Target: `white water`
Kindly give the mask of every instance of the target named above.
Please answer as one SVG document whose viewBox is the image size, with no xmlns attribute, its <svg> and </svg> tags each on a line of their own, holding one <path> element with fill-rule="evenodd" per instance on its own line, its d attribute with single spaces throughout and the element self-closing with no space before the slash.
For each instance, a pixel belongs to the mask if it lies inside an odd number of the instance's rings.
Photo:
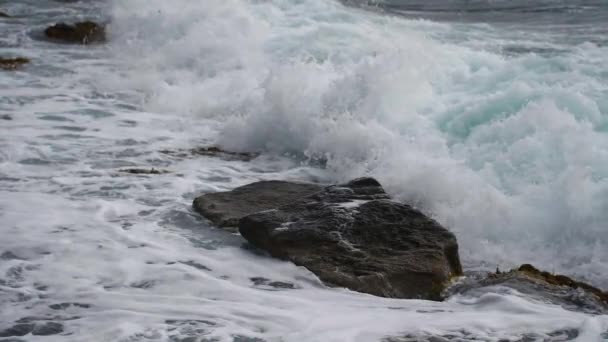
<svg viewBox="0 0 608 342">
<path fill-rule="evenodd" d="M 566 329 L 580 329 L 579 341 L 599 341 L 608 327 L 606 316 L 591 316 L 532 301 L 516 293 L 451 298 L 447 303 L 385 299 L 324 287 L 306 270 L 255 255 L 240 247 L 242 239 L 209 227 L 188 208 L 196 193 L 232 188 L 258 179 L 286 178 L 302 180 L 341 181 L 366 174 L 376 176 L 392 194 L 425 210 L 458 234 L 463 261 L 470 268 L 506 268 L 523 262 L 607 284 L 608 142 L 605 130 L 608 101 L 606 49 L 589 43 L 572 46 L 527 34 L 505 33 L 486 25 L 459 26 L 385 16 L 346 7 L 329 0 L 293 1 L 192 1 L 133 0 L 113 2 L 104 7 L 112 21 L 109 46 L 90 49 L 29 43 L 13 52 L 34 57 L 34 66 L 23 72 L 1 75 L 1 111 L 14 117 L 1 123 L 0 145 L 0 253 L 10 251 L 20 259 L 0 260 L 0 323 L 7 325 L 23 316 L 62 316 L 67 334 L 48 337 L 27 336 L 27 341 L 160 341 L 190 337 L 231 342 L 237 335 L 273 341 L 374 341 L 386 336 L 417 334 L 471 336 L 480 341 L 516 340 L 529 333 L 544 334 Z M 215 142 L 234 150 L 266 152 L 250 164 L 208 158 L 179 160 L 158 152 L 165 148 L 185 148 Z M 508 56 L 500 52 L 516 43 L 568 50 L 553 56 L 527 54 Z M 117 169 L 129 166 L 168 168 L 175 173 L 150 177 L 125 176 Z M 298 289 L 277 291 L 250 281 L 254 277 L 293 283 Z M 88 303 L 93 307 L 53 311 L 47 305 L 64 302 Z M 307 165 L 308 160 L 326 159 L 325 169 Z M 207 320 L 180 325 L 169 320 Z"/>
<path fill-rule="evenodd" d="M 327 173 L 338 182 L 365 174 L 375 175 L 395 196 L 418 205 L 458 233 L 466 261 L 474 265 L 483 262 L 491 268 L 533 261 L 548 269 L 575 274 L 606 285 L 608 270 L 608 210 L 608 136 L 605 131 L 608 108 L 607 49 L 584 42 L 577 46 L 558 46 L 549 37 L 524 40 L 524 34 L 504 34 L 485 26 L 469 28 L 377 15 L 344 7 L 332 1 L 318 0 L 304 2 L 282 1 L 245 4 L 240 1 L 187 2 L 179 10 L 164 2 L 135 1 L 114 6 L 116 41 L 136 69 L 128 81 L 151 96 L 145 105 L 152 110 L 173 115 L 211 118 L 220 122 L 219 141 L 228 149 L 257 150 L 327 159 Z M 569 51 L 557 56 L 526 54 L 509 58 L 496 52 L 516 42 L 531 49 L 539 45 Z"/>
</svg>

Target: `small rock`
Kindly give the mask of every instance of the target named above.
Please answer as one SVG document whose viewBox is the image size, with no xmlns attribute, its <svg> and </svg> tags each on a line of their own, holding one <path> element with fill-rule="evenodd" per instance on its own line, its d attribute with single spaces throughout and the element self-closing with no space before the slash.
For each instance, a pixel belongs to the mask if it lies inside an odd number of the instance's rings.
<svg viewBox="0 0 608 342">
<path fill-rule="evenodd" d="M 64 328 L 62 324 L 54 322 L 45 322 L 47 323 L 37 324 L 36 325 L 32 332 L 32 335 L 45 336 L 47 336 L 59 334 L 63 332 Z"/>
<path fill-rule="evenodd" d="M 120 172 L 133 174 L 140 175 L 146 175 L 144 174 L 153 175 L 157 175 L 170 173 L 170 171 L 166 170 L 152 168 L 150 169 L 146 169 L 131 168 L 127 169 L 123 169 L 119 170 Z"/>
<path fill-rule="evenodd" d="M 0 255 L 0 260 L 24 260 L 20 258 L 17 255 L 10 251 L 6 251 Z"/>
<path fill-rule="evenodd" d="M 268 341 L 258 338 L 254 337 L 250 337 L 241 335 L 232 335 L 233 338 L 232 342 L 266 342 Z"/>
<path fill-rule="evenodd" d="M 130 284 L 131 287 L 141 289 L 148 289 L 154 287 L 154 286 L 156 283 L 156 281 L 152 280 L 142 280 L 142 281 L 131 283 L 133 284 Z"/>
<path fill-rule="evenodd" d="M 565 286 L 574 289 L 581 289 L 596 296 L 601 301 L 608 306 L 608 292 L 605 292 L 597 288 L 585 283 L 577 281 L 564 275 L 556 274 L 552 274 L 548 272 L 541 271 L 529 264 L 524 264 L 519 267 L 518 272 L 522 273 L 526 275 L 546 282 L 549 284 L 557 286 Z"/>
<path fill-rule="evenodd" d="M 0 331 L 0 337 L 1 337 L 24 336 L 30 333 L 34 328 L 34 324 L 29 323 L 25 324 L 16 324 L 13 326 L 7 329 L 3 330 Z"/>
<path fill-rule="evenodd" d="M 171 325 L 195 325 L 200 324 L 210 326 L 216 326 L 217 324 L 213 322 L 205 320 L 193 319 L 169 319 L 165 320 L 165 323 Z"/>
<path fill-rule="evenodd" d="M 51 39 L 68 43 L 83 44 L 100 43 L 106 41 L 105 27 L 92 21 L 87 21 L 83 22 L 79 22 L 72 25 L 64 23 L 59 23 L 45 29 L 45 35 Z"/>
<path fill-rule="evenodd" d="M 68 308 L 73 306 L 74 307 L 83 308 L 87 309 L 91 307 L 91 305 L 90 304 L 76 303 L 58 303 L 56 304 L 52 304 L 48 307 L 54 310 L 64 310 Z"/>
<path fill-rule="evenodd" d="M 180 261 L 180 263 L 193 267 L 199 270 L 207 271 L 211 271 L 211 269 L 210 268 L 206 266 L 201 264 L 194 261 Z"/>
<path fill-rule="evenodd" d="M 227 151 L 220 148 L 216 146 L 212 146 L 210 147 L 203 147 L 195 148 L 190 151 L 193 155 L 209 156 L 214 157 L 222 157 L 226 159 L 232 159 L 236 160 L 249 161 L 259 156 L 259 153 L 243 152 L 237 152 Z"/>
<path fill-rule="evenodd" d="M 229 161 L 250 161 L 258 157 L 260 153 L 244 152 L 236 152 L 224 150 L 219 147 L 215 146 L 209 146 L 205 147 L 200 147 L 194 148 L 187 150 L 184 149 L 180 150 L 162 150 L 158 152 L 174 157 L 179 158 L 186 158 L 192 156 L 198 156 L 215 157 L 223 159 Z"/>
<path fill-rule="evenodd" d="M 4 58 L 0 57 L 0 69 L 6 70 L 9 71 L 15 70 L 21 67 L 26 64 L 30 63 L 30 59 L 22 57 L 10 58 Z"/>
<path fill-rule="evenodd" d="M 1 115 L 0 118 L 0 119 L 4 120 L 8 120 L 9 121 L 14 119 L 9 115 L 7 114 L 3 114 L 5 115 Z"/>
<path fill-rule="evenodd" d="M 254 277 L 249 279 L 254 283 L 255 286 L 268 286 L 279 289 L 295 289 L 296 287 L 294 284 L 285 282 L 275 281 L 270 281 L 269 279 L 261 277 Z"/>
<path fill-rule="evenodd" d="M 521 293 L 525 294 L 531 298 L 559 305 L 569 310 L 583 312 L 591 314 L 608 314 L 608 293 L 585 283 L 577 281 L 567 276 L 541 271 L 529 264 L 525 264 L 511 271 L 504 271 L 499 273 L 471 274 L 458 283 L 446 290 L 446 295 L 465 294 L 479 296 L 485 293 L 495 291 L 497 287 L 504 287 L 514 289 Z"/>
<path fill-rule="evenodd" d="M 10 18 L 11 16 L 4 12 L 0 11 L 0 18 Z"/>
</svg>

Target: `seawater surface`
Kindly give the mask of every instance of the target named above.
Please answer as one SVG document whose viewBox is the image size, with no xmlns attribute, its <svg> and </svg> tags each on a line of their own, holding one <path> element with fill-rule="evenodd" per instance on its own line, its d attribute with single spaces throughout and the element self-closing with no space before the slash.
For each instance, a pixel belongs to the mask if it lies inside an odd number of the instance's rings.
<svg viewBox="0 0 608 342">
<path fill-rule="evenodd" d="M 22 320 L 61 323 L 64 331 L 54 336 L 22 336 L 27 341 L 378 341 L 389 337 L 422 341 L 429 336 L 447 336 L 456 341 L 601 341 L 607 338 L 608 317 L 572 312 L 505 289 L 473 297 L 456 296 L 443 303 L 380 298 L 324 286 L 306 269 L 251 253 L 240 237 L 214 228 L 190 209 L 192 199 L 201 192 L 227 190 L 259 179 L 286 179 L 334 183 L 367 174 L 378 178 L 395 198 L 414 204 L 456 233 L 466 270 L 504 269 L 526 262 L 608 288 L 608 60 L 606 3 L 598 1 L 489 1 L 375 2 L 316 0 L 245 1 L 241 0 L 172 1 L 152 0 L 59 2 L 35 0 L 16 1 L 0 0 L 0 8 L 14 18 L 0 20 L 0 54 L 30 57 L 33 62 L 23 70 L 0 75 L 0 331 Z M 109 23 L 109 44 L 86 47 L 55 44 L 41 40 L 41 29 L 55 22 L 90 18 Z M 206 157 L 183 158 L 161 152 L 219 143 L 227 149 L 263 153 L 250 163 Z M 167 169 L 172 173 L 136 177 L 119 171 L 131 167 Z M 294 284 L 276 288 L 270 282 Z"/>
</svg>

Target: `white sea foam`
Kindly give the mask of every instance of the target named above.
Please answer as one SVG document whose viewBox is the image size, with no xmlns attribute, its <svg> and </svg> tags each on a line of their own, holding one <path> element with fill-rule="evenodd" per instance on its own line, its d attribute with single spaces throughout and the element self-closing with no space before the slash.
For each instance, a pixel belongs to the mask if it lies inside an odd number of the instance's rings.
<svg viewBox="0 0 608 342">
<path fill-rule="evenodd" d="M 221 121 L 219 141 L 230 150 L 257 150 L 327 160 L 327 175 L 339 181 L 366 174 L 377 176 L 392 194 L 427 211 L 458 234 L 467 264 L 495 268 L 530 261 L 548 269 L 573 274 L 605 285 L 608 272 L 608 232 L 605 228 L 608 184 L 608 139 L 605 133 L 608 84 L 602 72 L 608 63 L 603 56 L 607 49 L 589 44 L 559 47 L 566 51 L 558 56 L 530 54 L 508 57 L 496 52 L 517 42 L 511 35 L 483 26 L 469 33 L 477 40 L 467 41 L 467 28 L 379 15 L 345 7 L 334 1 L 317 0 L 304 3 L 288 1 L 268 2 L 208 1 L 203 4 L 188 2 L 184 11 L 162 1 L 117 3 L 114 8 L 117 45 L 137 54 L 137 64 L 146 71 L 137 70 L 133 80 L 150 93 L 149 109 L 180 115 L 188 113 Z M 530 35 L 524 45 L 560 45 L 537 40 L 546 38 Z"/>
<path fill-rule="evenodd" d="M 26 336 L 27 341 L 163 341 L 190 338 L 239 342 L 238 336 L 274 341 L 377 341 L 384 337 L 446 335 L 490 341 L 516 340 L 533 333 L 539 341 L 558 330 L 578 329 L 578 341 L 599 341 L 608 329 L 607 316 L 593 316 L 534 301 L 518 293 L 488 293 L 478 297 L 457 296 L 444 303 L 380 298 L 326 287 L 304 269 L 243 250 L 241 237 L 212 228 L 188 208 L 198 192 L 226 190 L 259 179 L 342 181 L 365 174 L 377 176 L 390 193 L 425 210 L 457 233 L 464 262 L 470 267 L 504 267 L 524 262 L 606 283 L 607 266 L 606 229 L 608 142 L 605 134 L 607 106 L 606 49 L 589 43 L 563 47 L 567 52 L 553 56 L 525 54 L 508 57 L 499 52 L 513 42 L 513 36 L 487 25 L 463 26 L 385 16 L 354 9 L 329 0 L 271 1 L 212 0 L 171 2 L 160 0 L 113 1 L 106 11 L 112 19 L 109 48 L 49 47 L 20 32 L 7 38 L 11 42 L 25 41 L 25 47 L 10 51 L 34 57 L 33 66 L 25 71 L 1 75 L 0 112 L 14 118 L 0 123 L 0 254 L 11 251 L 0 262 L 0 330 L 23 317 L 55 318 L 64 324 L 65 334 L 46 337 Z M 236 150 L 266 152 L 252 162 L 176 158 L 159 152 L 215 142 Z M 166 168 L 174 172 L 148 178 L 120 174 L 122 167 Z M 559 41 L 539 42 L 531 35 L 525 45 L 561 46 Z M 73 306 L 59 311 L 48 306 L 60 303 L 90 304 L 89 308 Z M 292 283 L 296 289 L 273 288 L 268 282 Z M 260 287 L 252 278 L 266 278 L 266 285 Z"/>
</svg>

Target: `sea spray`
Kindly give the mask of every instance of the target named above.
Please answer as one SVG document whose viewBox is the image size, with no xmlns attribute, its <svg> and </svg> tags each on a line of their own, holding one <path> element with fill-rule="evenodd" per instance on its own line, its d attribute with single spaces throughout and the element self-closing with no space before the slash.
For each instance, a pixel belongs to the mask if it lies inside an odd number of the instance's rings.
<svg viewBox="0 0 608 342">
<path fill-rule="evenodd" d="M 167 113 L 212 118 L 220 123 L 218 142 L 229 149 L 291 155 L 301 159 L 322 160 L 328 178 L 339 181 L 366 174 L 378 177 L 393 195 L 426 211 L 458 234 L 467 266 L 474 268 L 508 267 L 531 260 L 541 267 L 586 278 L 599 285 L 606 285 L 608 270 L 608 232 L 604 226 L 608 204 L 608 140 L 605 132 L 608 104 L 605 99 L 608 89 L 605 71 L 608 61 L 600 57 L 607 49 L 587 42 L 560 45 L 551 39 L 555 52 L 540 55 L 530 46 L 546 44 L 544 32 L 536 32 L 523 43 L 530 53 L 502 53 L 515 44 L 511 33 L 480 26 L 451 25 L 384 15 L 346 7 L 334 1 L 317 0 L 299 4 L 288 1 L 271 2 L 212 1 L 187 4 L 188 10 L 174 10 L 162 1 L 114 3 L 114 25 L 121 54 L 138 56 L 137 65 L 146 69 L 145 77 L 139 71 L 132 77 L 151 96 L 146 108 Z"/>
</svg>

